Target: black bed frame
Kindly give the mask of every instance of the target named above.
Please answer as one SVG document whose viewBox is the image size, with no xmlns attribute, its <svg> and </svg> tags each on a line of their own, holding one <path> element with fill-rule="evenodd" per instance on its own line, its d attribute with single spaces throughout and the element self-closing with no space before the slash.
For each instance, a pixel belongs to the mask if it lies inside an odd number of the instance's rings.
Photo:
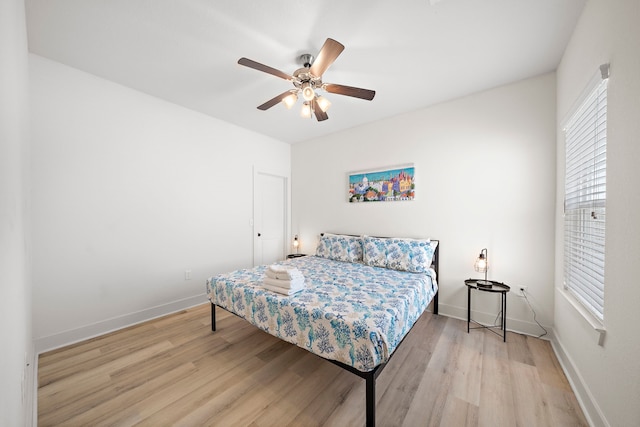
<svg viewBox="0 0 640 427">
<path fill-rule="evenodd" d="M 366 427 L 375 427 L 375 417 L 376 413 L 375 406 L 375 392 L 376 380 L 395 352 L 391 354 L 388 361 L 375 367 L 372 371 L 364 372 L 336 360 L 324 359 L 366 380 Z M 432 266 L 436 272 L 438 282 L 441 283 L 439 273 L 439 250 L 440 244 L 438 240 L 438 245 L 434 252 Z M 211 302 L 211 319 L 212 331 L 216 332 L 216 305 Z M 433 302 L 432 313 L 438 315 L 438 299 L 439 289 L 433 297 Z M 396 348 L 399 348 L 404 340 L 404 337 Z M 225 310 L 232 314 L 237 315 L 225 309 Z"/>
</svg>

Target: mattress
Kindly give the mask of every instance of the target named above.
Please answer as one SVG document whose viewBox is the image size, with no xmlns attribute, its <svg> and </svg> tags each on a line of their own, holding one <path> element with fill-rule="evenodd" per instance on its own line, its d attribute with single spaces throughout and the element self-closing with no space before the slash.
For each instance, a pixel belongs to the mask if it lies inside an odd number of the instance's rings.
<svg viewBox="0 0 640 427">
<path fill-rule="evenodd" d="M 363 372 L 372 371 L 376 366 L 386 363 L 396 348 L 429 304 L 437 291 L 436 273 L 432 269 L 424 273 L 414 273 L 333 260 L 314 256 L 306 256 L 281 262 L 297 267 L 305 277 L 305 289 L 289 297 L 266 289 L 262 285 L 267 265 L 217 275 L 208 279 L 206 286 L 210 302 L 243 318 L 264 331 L 326 359 L 337 361 Z"/>
</svg>

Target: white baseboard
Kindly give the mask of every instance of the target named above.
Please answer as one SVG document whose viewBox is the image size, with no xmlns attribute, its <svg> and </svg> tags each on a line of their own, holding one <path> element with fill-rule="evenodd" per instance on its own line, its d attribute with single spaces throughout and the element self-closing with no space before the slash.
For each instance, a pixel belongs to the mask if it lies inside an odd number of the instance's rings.
<svg viewBox="0 0 640 427">
<path fill-rule="evenodd" d="M 553 332 L 551 335 L 551 343 L 555 354 L 566 376 L 590 426 L 595 427 L 611 427 L 603 414 L 588 387 L 584 381 L 580 373 L 562 344 Z"/>
<path fill-rule="evenodd" d="M 507 327 L 507 331 L 523 334 L 535 337 L 541 336 L 544 332 L 538 324 L 509 318 L 507 315 L 506 323 Z M 467 321 L 467 308 L 460 307 L 439 303 L 439 310 L 440 314 L 465 321 Z M 496 314 L 485 313 L 472 310 L 471 317 L 476 321 L 486 325 L 492 325 L 496 319 Z M 542 336 L 543 339 L 549 339 L 548 333 L 547 335 Z M 544 326 L 545 330 L 549 331 L 550 327 Z"/>
<path fill-rule="evenodd" d="M 159 317 L 197 305 L 208 302 L 205 293 L 197 295 L 146 309 L 136 312 L 116 317 L 52 335 L 34 339 L 35 355 L 58 348 L 101 335 Z"/>
</svg>

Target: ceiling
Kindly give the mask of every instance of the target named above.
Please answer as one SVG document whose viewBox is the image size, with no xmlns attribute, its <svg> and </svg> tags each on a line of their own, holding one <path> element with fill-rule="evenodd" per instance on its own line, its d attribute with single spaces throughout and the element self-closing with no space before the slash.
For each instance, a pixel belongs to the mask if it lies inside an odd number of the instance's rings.
<svg viewBox="0 0 640 427">
<path fill-rule="evenodd" d="M 425 107 L 469 94 L 552 71 L 556 69 L 586 0 L 405 0 L 401 1 L 287 0 L 260 1 L 216 0 L 26 0 L 28 40 L 31 52 L 182 106 L 288 143 L 303 141 Z M 376 97 L 371 101 L 326 93 L 332 103 L 327 121 L 300 118 L 301 99 L 290 111 L 281 104 L 262 112 L 255 107 L 294 86 L 290 82 L 237 64 L 239 57 L 246 57 L 290 74 L 301 65 L 296 60 L 303 53 L 317 54 L 327 37 L 340 41 L 346 48 L 323 76 L 323 81 L 376 90 Z"/>
</svg>

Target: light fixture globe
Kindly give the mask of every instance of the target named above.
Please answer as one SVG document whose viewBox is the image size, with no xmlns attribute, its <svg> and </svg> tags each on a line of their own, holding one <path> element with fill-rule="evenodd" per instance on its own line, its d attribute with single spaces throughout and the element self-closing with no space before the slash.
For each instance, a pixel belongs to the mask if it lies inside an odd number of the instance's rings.
<svg viewBox="0 0 640 427">
<path fill-rule="evenodd" d="M 315 97 L 315 92 L 313 88 L 311 86 L 309 82 L 306 82 L 301 85 L 303 99 L 304 98 L 307 101 L 312 101 Z"/>
<path fill-rule="evenodd" d="M 489 268 L 488 257 L 488 248 L 483 248 L 475 261 L 474 266 L 475 271 L 484 273 L 484 280 L 478 280 L 476 284 L 479 287 L 491 287 L 491 282 L 487 278 L 487 272 Z"/>
<path fill-rule="evenodd" d="M 296 254 L 298 253 L 299 249 L 300 241 L 299 243 L 298 235 L 295 235 L 293 243 L 293 247 L 295 248 Z"/>
<path fill-rule="evenodd" d="M 485 253 L 481 252 L 476 260 L 474 264 L 474 267 L 475 271 L 483 273 L 487 271 L 488 267 L 486 255 Z"/>
<path fill-rule="evenodd" d="M 287 109 L 291 109 L 293 105 L 297 102 L 298 97 L 297 94 L 292 92 L 291 94 L 285 97 L 282 101 L 286 107 Z"/>
<path fill-rule="evenodd" d="M 306 118 L 310 118 L 312 117 L 311 106 L 309 102 L 304 102 L 301 112 L 301 117 Z"/>
<path fill-rule="evenodd" d="M 317 99 L 318 107 L 319 107 L 321 111 L 326 112 L 331 105 L 331 102 L 326 98 L 322 96 L 318 96 Z"/>
</svg>

